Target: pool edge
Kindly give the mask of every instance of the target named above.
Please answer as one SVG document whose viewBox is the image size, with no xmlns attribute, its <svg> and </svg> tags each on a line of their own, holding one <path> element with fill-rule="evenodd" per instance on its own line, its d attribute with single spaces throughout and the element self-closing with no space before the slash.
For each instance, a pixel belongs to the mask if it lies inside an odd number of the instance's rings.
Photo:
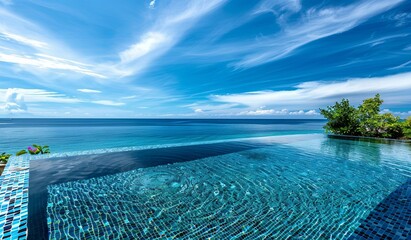
<svg viewBox="0 0 411 240">
<path fill-rule="evenodd" d="M 0 199 L 1 203 L 0 212 L 0 239 L 27 239 L 28 233 L 27 222 L 28 218 L 28 214 L 29 168 L 29 160 L 26 158 L 19 158 L 11 158 L 5 168 L 3 173 L 0 177 Z"/>
</svg>

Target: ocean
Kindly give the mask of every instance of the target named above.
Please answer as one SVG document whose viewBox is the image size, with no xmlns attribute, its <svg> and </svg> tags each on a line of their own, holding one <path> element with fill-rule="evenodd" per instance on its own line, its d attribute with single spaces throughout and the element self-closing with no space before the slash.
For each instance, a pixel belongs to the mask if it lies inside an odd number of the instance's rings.
<svg viewBox="0 0 411 240">
<path fill-rule="evenodd" d="M 322 128 L 326 121 L 322 120 L 292 119 L 36 119 L 22 119 L 0 119 L 0 152 L 14 153 L 33 144 L 48 145 L 53 153 L 77 152 L 101 149 L 132 147 L 141 147 L 155 145 L 182 144 L 180 145 L 208 142 L 281 135 L 320 133 L 324 132 Z"/>
</svg>

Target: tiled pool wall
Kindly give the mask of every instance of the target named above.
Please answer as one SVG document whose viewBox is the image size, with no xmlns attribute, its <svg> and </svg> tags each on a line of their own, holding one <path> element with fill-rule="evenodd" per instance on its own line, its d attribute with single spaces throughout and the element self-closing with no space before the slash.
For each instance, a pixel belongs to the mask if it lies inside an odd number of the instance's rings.
<svg viewBox="0 0 411 240">
<path fill-rule="evenodd" d="M 369 214 L 367 218 L 363 220 L 361 224 L 351 236 L 349 240 L 360 239 L 369 239 L 373 238 L 384 239 L 411 239 L 411 177 L 406 182 L 399 187 L 387 197 Z"/>
<path fill-rule="evenodd" d="M 19 157 L 17 158 L 11 158 L 6 166 L 4 171 L 0 178 L 0 202 L 1 206 L 0 213 L 0 239 L 26 239 L 28 231 L 27 226 L 28 211 L 29 171 L 29 159 Z"/>
</svg>

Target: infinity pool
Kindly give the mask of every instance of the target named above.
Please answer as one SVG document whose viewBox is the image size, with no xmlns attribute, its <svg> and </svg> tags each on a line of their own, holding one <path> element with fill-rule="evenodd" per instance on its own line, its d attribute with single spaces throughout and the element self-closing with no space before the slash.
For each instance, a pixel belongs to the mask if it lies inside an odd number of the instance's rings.
<svg viewBox="0 0 411 240">
<path fill-rule="evenodd" d="M 301 135 L 263 138 L 212 144 L 197 145 L 47 159 L 30 161 L 29 220 L 28 231 L 30 239 L 176 239 L 327 239 L 345 239 L 352 235 L 379 204 L 411 177 L 410 145 L 403 143 L 386 144 L 328 138 L 320 134 Z"/>
</svg>

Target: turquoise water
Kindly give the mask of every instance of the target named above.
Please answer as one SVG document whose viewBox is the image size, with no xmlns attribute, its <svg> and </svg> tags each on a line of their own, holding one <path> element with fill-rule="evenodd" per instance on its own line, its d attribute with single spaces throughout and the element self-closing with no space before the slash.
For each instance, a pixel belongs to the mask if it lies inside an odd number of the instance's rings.
<svg viewBox="0 0 411 240">
<path fill-rule="evenodd" d="M 211 120 L 157 119 L 0 119 L 0 151 L 6 151 L 12 153 L 16 152 L 32 144 L 49 145 L 53 153 L 75 152 L 99 149 L 157 145 L 170 144 L 189 144 L 187 143 L 243 138 L 308 133 L 322 133 L 323 120 Z"/>
<path fill-rule="evenodd" d="M 173 239 L 344 239 L 351 235 L 363 219 L 388 195 L 411 177 L 410 145 L 402 143 L 384 144 L 336 139 L 330 139 L 318 134 L 309 134 L 296 136 L 284 136 L 260 139 L 255 147 L 202 158 L 201 156 L 189 161 L 138 168 L 118 173 L 47 185 L 47 226 L 50 239 L 73 238 L 82 239 L 86 238 Z M 145 161 L 152 161 L 150 157 Z"/>
</svg>

